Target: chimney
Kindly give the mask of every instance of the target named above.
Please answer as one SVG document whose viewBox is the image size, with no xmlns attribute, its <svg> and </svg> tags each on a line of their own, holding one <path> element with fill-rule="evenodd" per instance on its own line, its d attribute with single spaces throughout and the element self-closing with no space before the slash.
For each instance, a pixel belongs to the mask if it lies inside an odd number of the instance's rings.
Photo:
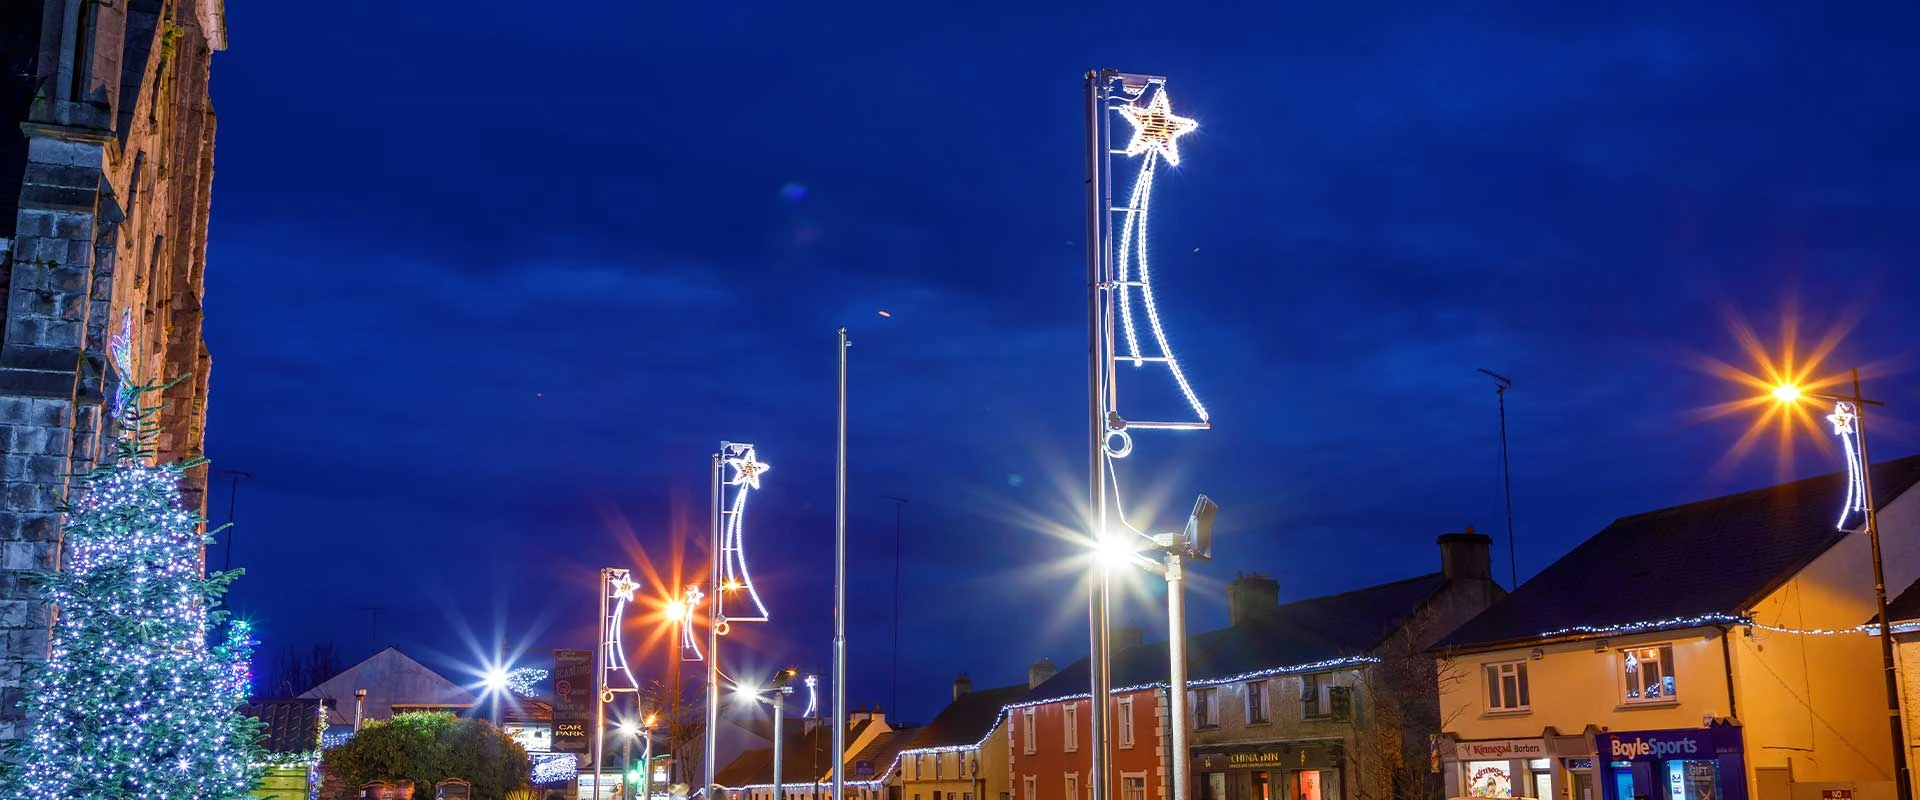
<svg viewBox="0 0 1920 800">
<path fill-rule="evenodd" d="M 1109 640 L 1111 649 L 1116 652 L 1126 649 L 1138 647 L 1143 643 L 1144 630 L 1139 626 L 1122 625 L 1120 626 L 1112 626 L 1109 631 Z"/>
<path fill-rule="evenodd" d="M 1230 625 L 1237 625 L 1268 617 L 1278 609 L 1278 582 L 1256 573 L 1244 573 L 1238 575 L 1228 586 L 1228 598 Z"/>
<path fill-rule="evenodd" d="M 961 672 L 953 683 L 953 699 L 956 701 L 972 691 L 972 683 L 967 673 Z"/>
<path fill-rule="evenodd" d="M 869 720 L 872 716 L 871 712 L 864 709 L 853 709 L 848 712 L 847 724 L 851 727 L 861 722 Z"/>
<path fill-rule="evenodd" d="M 1034 688 L 1054 677 L 1057 673 L 1057 669 L 1049 658 L 1042 658 L 1031 666 L 1029 670 L 1029 687 Z"/>
<path fill-rule="evenodd" d="M 886 715 L 881 705 L 877 703 L 873 706 L 870 716 L 871 720 L 878 724 L 884 724 L 886 720 Z"/>
<path fill-rule="evenodd" d="M 1443 576 L 1448 580 L 1491 580 L 1490 537 L 1476 533 L 1469 524 L 1463 532 L 1442 534 L 1437 540 L 1440 551 Z"/>
</svg>

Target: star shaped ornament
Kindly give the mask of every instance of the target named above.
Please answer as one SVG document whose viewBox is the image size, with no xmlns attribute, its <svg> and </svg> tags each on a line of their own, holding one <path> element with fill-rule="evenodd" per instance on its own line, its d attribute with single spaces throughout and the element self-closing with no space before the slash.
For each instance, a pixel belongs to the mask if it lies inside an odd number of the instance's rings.
<svg viewBox="0 0 1920 800">
<path fill-rule="evenodd" d="M 1833 425 L 1835 436 L 1844 436 L 1853 433 L 1853 421 L 1855 417 L 1854 413 L 1844 405 L 1836 405 L 1834 412 L 1826 418 Z"/>
<path fill-rule="evenodd" d="M 770 465 L 757 460 L 755 451 L 749 447 L 740 457 L 728 458 L 725 462 L 734 469 L 734 474 L 729 483 L 733 485 L 746 485 L 755 490 L 760 489 L 760 481 L 759 476 L 770 469 Z"/>
<path fill-rule="evenodd" d="M 1155 150 L 1162 155 L 1170 165 L 1177 166 L 1180 161 L 1177 138 L 1196 129 L 1198 125 L 1196 120 L 1175 115 L 1170 111 L 1170 97 L 1164 85 L 1144 107 L 1134 104 L 1122 105 L 1118 111 L 1133 125 L 1134 135 L 1124 151 L 1130 157 Z"/>
<path fill-rule="evenodd" d="M 611 591 L 614 598 L 626 602 L 631 602 L 635 593 L 640 586 L 628 576 L 622 575 L 611 580 Z"/>
</svg>

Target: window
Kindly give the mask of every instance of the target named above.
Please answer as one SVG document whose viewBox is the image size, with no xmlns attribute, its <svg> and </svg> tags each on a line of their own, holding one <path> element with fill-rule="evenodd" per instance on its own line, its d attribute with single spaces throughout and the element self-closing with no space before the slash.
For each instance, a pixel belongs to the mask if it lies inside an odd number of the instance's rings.
<svg viewBox="0 0 1920 800">
<path fill-rule="evenodd" d="M 1078 781 L 1076 773 L 1069 773 L 1065 775 L 1065 798 L 1068 800 L 1078 800 Z"/>
<path fill-rule="evenodd" d="M 1144 776 L 1136 776 L 1130 775 L 1122 777 L 1122 793 L 1121 800 L 1146 800 L 1146 781 Z"/>
<path fill-rule="evenodd" d="M 1207 687 L 1194 690 L 1193 703 L 1195 724 L 1196 728 L 1208 728 L 1217 727 L 1218 723 L 1217 700 L 1217 687 Z"/>
<path fill-rule="evenodd" d="M 971 777 L 978 777 L 979 773 L 978 764 L 978 758 L 977 754 L 970 754 L 967 758 L 968 762 L 968 769 Z M 971 800 L 971 796 L 966 799 Z"/>
<path fill-rule="evenodd" d="M 1065 752 L 1076 752 L 1078 748 L 1077 743 L 1077 704 L 1067 704 L 1063 710 L 1063 744 Z"/>
<path fill-rule="evenodd" d="M 1657 645 L 1643 648 L 1631 648 L 1621 651 L 1626 681 L 1625 701 L 1629 703 L 1670 701 L 1675 698 L 1674 654 L 1671 645 Z"/>
<path fill-rule="evenodd" d="M 1117 723 L 1119 746 L 1123 748 L 1130 748 L 1134 746 L 1133 698 L 1125 697 L 1118 700 Z"/>
<path fill-rule="evenodd" d="M 1317 674 L 1309 674 L 1302 677 L 1302 719 L 1317 719 L 1332 716 L 1332 704 L 1329 696 L 1331 687 L 1329 675 Z"/>
<path fill-rule="evenodd" d="M 1036 750 L 1035 709 L 1029 708 L 1024 710 L 1022 716 L 1023 748 L 1024 754 L 1034 754 Z M 1034 800 L 1030 791 L 1027 800 Z"/>
<path fill-rule="evenodd" d="M 1488 707 L 1490 711 L 1517 711 L 1526 710 L 1531 706 L 1526 661 L 1485 665 L 1488 694 Z"/>
<path fill-rule="evenodd" d="M 1024 800 L 1038 800 L 1037 793 L 1037 780 L 1035 776 L 1028 775 L 1023 777 L 1023 786 Z"/>
<path fill-rule="evenodd" d="M 1251 681 L 1246 684 L 1246 711 L 1248 724 L 1260 724 L 1268 722 L 1266 698 L 1267 681 Z"/>
<path fill-rule="evenodd" d="M 933 759 L 934 771 L 934 776 L 935 780 L 939 780 L 943 779 L 943 773 L 944 757 L 936 754 Z"/>
</svg>

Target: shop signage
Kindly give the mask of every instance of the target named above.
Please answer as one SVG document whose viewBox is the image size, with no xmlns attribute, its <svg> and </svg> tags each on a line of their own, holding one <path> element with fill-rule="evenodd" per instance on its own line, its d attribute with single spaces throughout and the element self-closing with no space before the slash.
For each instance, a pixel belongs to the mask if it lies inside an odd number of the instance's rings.
<svg viewBox="0 0 1920 800">
<path fill-rule="evenodd" d="M 590 748 L 588 729 L 592 716 L 593 690 L 593 651 L 561 650 L 555 652 L 553 724 L 551 746 L 554 752 L 586 754 Z"/>
<path fill-rule="evenodd" d="M 1193 756 L 1202 771 L 1214 771 L 1234 769 L 1269 769 L 1285 766 L 1287 753 L 1284 749 L 1241 751 L 1221 753 L 1197 753 Z"/>
<path fill-rule="evenodd" d="M 1543 739 L 1528 739 L 1526 740 L 1498 740 L 1461 742 L 1456 744 L 1456 758 L 1463 761 L 1527 759 L 1546 757 L 1547 750 Z"/>
<path fill-rule="evenodd" d="M 1823 789 L 1821 792 L 1821 800 L 1853 800 L 1854 794 L 1853 789 Z"/>
<path fill-rule="evenodd" d="M 1601 755 L 1611 761 L 1638 762 L 1686 759 L 1715 758 L 1716 750 L 1707 730 L 1702 729 L 1690 730 L 1673 730 L 1607 733 L 1600 737 Z"/>
</svg>

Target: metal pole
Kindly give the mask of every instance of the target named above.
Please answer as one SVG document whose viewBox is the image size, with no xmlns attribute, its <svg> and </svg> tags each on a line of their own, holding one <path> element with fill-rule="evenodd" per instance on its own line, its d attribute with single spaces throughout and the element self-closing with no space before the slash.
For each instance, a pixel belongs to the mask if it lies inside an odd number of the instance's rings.
<svg viewBox="0 0 1920 800">
<path fill-rule="evenodd" d="M 593 776 L 593 795 L 596 799 L 601 796 L 605 722 L 606 670 L 608 666 L 607 653 L 607 620 L 609 613 L 609 592 L 610 568 L 604 568 L 600 571 L 599 586 L 599 613 L 593 687 L 593 699 L 595 711 L 592 764 Z"/>
<path fill-rule="evenodd" d="M 1104 286 L 1107 256 L 1105 238 L 1107 206 L 1104 196 L 1104 164 L 1106 152 L 1104 132 L 1105 71 L 1087 72 L 1085 92 L 1088 133 L 1087 153 L 1089 353 L 1090 400 L 1089 404 L 1090 454 L 1089 521 L 1096 545 L 1107 535 L 1107 509 L 1105 501 L 1106 417 L 1108 398 L 1105 339 Z M 1109 694 L 1107 613 L 1110 575 L 1103 560 L 1094 567 L 1089 603 L 1090 639 L 1090 770 L 1091 800 L 1107 800 L 1107 723 Z"/>
<path fill-rule="evenodd" d="M 706 695 L 706 722 L 704 734 L 703 784 L 706 800 L 713 800 L 717 795 L 715 776 L 717 755 L 716 738 L 720 700 L 718 644 L 720 626 L 725 624 L 723 597 L 725 591 L 721 585 L 720 493 L 721 454 L 717 452 L 712 456 L 710 526 L 711 590 L 708 635 Z"/>
<path fill-rule="evenodd" d="M 1855 420 L 1863 478 L 1864 521 L 1871 548 L 1876 605 L 1880 622 L 1880 636 L 1890 728 L 1896 774 L 1895 779 L 1898 800 L 1913 800 L 1913 790 L 1899 699 L 1899 683 L 1896 669 L 1894 640 L 1887 608 L 1887 598 L 1876 512 L 1873 497 L 1873 482 L 1865 435 L 1864 412 L 1867 404 L 1862 396 L 1857 367 L 1852 372 Z"/>
<path fill-rule="evenodd" d="M 623 768 L 619 785 L 619 796 L 633 800 L 632 789 L 625 778 L 631 773 L 631 754 L 633 735 L 623 736 Z"/>
<path fill-rule="evenodd" d="M 782 787 L 783 745 L 784 691 L 777 689 L 773 699 L 774 721 L 773 730 L 774 744 L 772 790 L 772 800 L 783 800 Z"/>
<path fill-rule="evenodd" d="M 641 799 L 646 800 L 651 800 L 652 796 L 652 742 L 651 727 L 642 730 L 644 738 L 642 779 L 641 780 Z"/>
<path fill-rule="evenodd" d="M 1189 762 L 1186 729 L 1187 712 L 1186 629 L 1184 615 L 1183 563 L 1180 554 L 1170 551 L 1165 558 L 1166 569 L 1170 674 L 1169 703 L 1172 789 L 1169 800 L 1186 800 L 1189 794 L 1188 774 Z"/>
<path fill-rule="evenodd" d="M 847 546 L 846 524 L 847 352 L 849 345 L 846 328 L 838 330 L 838 419 L 836 477 L 835 614 L 833 697 L 833 730 L 832 797 L 836 800 L 843 800 L 846 721 L 846 654 L 845 631 L 846 552 Z"/>
<path fill-rule="evenodd" d="M 1509 385 L 1503 384 L 1497 390 L 1500 421 L 1503 471 L 1507 522 L 1509 538 L 1510 573 L 1510 589 L 1518 587 L 1517 570 L 1517 561 L 1512 504 L 1511 478 L 1506 417 L 1504 407 L 1504 397 Z"/>
</svg>

